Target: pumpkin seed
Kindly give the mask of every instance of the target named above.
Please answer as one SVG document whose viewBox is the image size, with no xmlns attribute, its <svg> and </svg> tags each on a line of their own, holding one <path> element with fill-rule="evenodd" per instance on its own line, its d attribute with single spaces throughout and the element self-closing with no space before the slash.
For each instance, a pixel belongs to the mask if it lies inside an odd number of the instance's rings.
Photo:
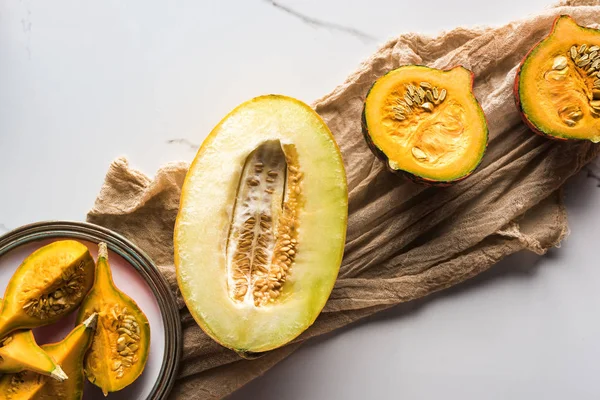
<svg viewBox="0 0 600 400">
<path fill-rule="evenodd" d="M 411 149 L 412 154 L 415 158 L 419 160 L 423 160 L 427 159 L 427 156 L 425 152 L 416 146 Z"/>
<path fill-rule="evenodd" d="M 426 102 L 421 105 L 422 108 L 429 112 L 432 112 L 433 110 L 433 104 L 429 102 Z"/>
<path fill-rule="evenodd" d="M 446 89 L 442 89 L 439 96 L 438 100 L 440 103 L 444 101 L 446 97 L 447 92 Z"/>
<path fill-rule="evenodd" d="M 415 93 L 412 98 L 413 98 L 413 103 L 417 105 L 420 105 L 423 101 L 423 100 L 418 93 Z"/>
<path fill-rule="evenodd" d="M 429 90 L 427 90 L 426 93 L 426 98 L 429 102 L 433 103 L 434 101 L 433 95 L 431 91 Z"/>
<path fill-rule="evenodd" d="M 567 58 L 563 56 L 557 56 L 554 60 L 552 69 L 553 68 L 555 70 L 560 70 L 564 69 L 567 65 Z"/>
<path fill-rule="evenodd" d="M 577 50 L 576 46 L 572 46 L 570 49 L 570 55 L 572 59 L 575 59 L 577 56 Z"/>
<path fill-rule="evenodd" d="M 591 62 L 589 59 L 584 59 L 586 60 L 581 60 L 575 63 L 579 67 L 583 67 L 587 65 Z"/>
<path fill-rule="evenodd" d="M 128 356 L 133 354 L 133 352 L 127 347 L 126 346 L 123 350 L 119 351 L 119 354 L 122 356 Z"/>
</svg>

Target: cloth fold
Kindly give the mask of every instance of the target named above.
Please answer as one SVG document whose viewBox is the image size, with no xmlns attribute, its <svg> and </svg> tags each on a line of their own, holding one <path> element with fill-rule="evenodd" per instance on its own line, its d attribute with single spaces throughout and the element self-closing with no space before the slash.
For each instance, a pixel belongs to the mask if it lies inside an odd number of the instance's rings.
<svg viewBox="0 0 600 400">
<path fill-rule="evenodd" d="M 599 147 L 588 142 L 557 142 L 534 135 L 522 124 L 514 103 L 512 88 L 518 65 L 528 50 L 549 32 L 556 15 L 570 14 L 579 24 L 596 27 L 600 17 L 600 4 L 596 1 L 575 0 L 563 3 L 536 16 L 498 28 L 470 29 L 459 28 L 435 38 L 408 33 L 386 43 L 337 89 L 312 104 L 334 133 L 343 155 L 349 183 L 349 217 L 345 255 L 336 285 L 324 310 L 313 326 L 290 344 L 252 361 L 245 360 L 214 342 L 201 331 L 186 309 L 177 288 L 173 264 L 173 230 L 181 188 L 189 164 L 183 162 L 171 163 L 161 168 L 153 179 L 130 167 L 125 159 L 116 159 L 110 167 L 103 187 L 86 220 L 117 231 L 133 241 L 153 258 L 177 295 L 184 332 L 183 360 L 172 398 L 201 399 L 224 397 L 281 361 L 309 338 L 329 332 L 399 303 L 412 300 L 459 283 L 485 270 L 506 256 L 526 249 L 541 254 L 561 241 L 568 229 L 561 193 L 563 183 L 597 155 Z M 490 142 L 482 164 L 468 179 L 446 188 L 425 187 L 390 174 L 368 149 L 361 132 L 361 112 L 366 93 L 374 81 L 391 69 L 413 62 L 443 69 L 461 64 L 475 73 L 474 91 L 488 118 Z"/>
</svg>

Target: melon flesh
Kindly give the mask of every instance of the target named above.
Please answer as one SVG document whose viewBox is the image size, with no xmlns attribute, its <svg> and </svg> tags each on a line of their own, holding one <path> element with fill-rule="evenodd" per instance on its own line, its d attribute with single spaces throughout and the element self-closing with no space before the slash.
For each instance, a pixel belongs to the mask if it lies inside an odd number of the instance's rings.
<svg viewBox="0 0 600 400">
<path fill-rule="evenodd" d="M 281 346 L 296 337 L 314 322 L 331 293 L 342 260 L 347 220 L 347 188 L 344 168 L 340 152 L 327 126 L 313 110 L 302 102 L 283 96 L 269 95 L 253 99 L 236 108 L 218 124 L 202 145 L 186 177 L 174 236 L 177 277 L 182 294 L 192 315 L 206 333 L 221 344 L 242 353 L 267 351 Z"/>
</svg>

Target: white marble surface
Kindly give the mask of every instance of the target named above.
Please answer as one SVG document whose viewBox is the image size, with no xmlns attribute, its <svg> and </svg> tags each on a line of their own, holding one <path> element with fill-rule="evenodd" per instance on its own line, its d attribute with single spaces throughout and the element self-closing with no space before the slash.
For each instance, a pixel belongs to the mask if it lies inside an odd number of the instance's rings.
<svg viewBox="0 0 600 400">
<path fill-rule="evenodd" d="M 282 0 L 275 4 L 267 0 L 195 1 L 156 1 L 7 0 L 0 2 L 0 232 L 30 222 L 48 219 L 83 220 L 95 197 L 111 159 L 126 154 L 133 165 L 151 175 L 163 162 L 193 159 L 194 148 L 230 109 L 250 97 L 266 93 L 283 93 L 310 102 L 335 87 L 386 39 L 408 30 L 433 34 L 461 25 L 499 25 L 550 6 L 552 0 L 509 0 L 494 2 L 472 0 L 434 1 L 383 0 L 359 1 Z M 408 304 L 307 345 L 278 366 L 234 395 L 233 399 L 358 399 L 371 398 L 436 399 L 599 399 L 598 379 L 600 350 L 600 271 L 595 248 L 600 232 L 600 190 L 596 179 L 587 179 L 584 172 L 568 185 L 567 202 L 572 232 L 562 247 L 541 258 L 527 254 L 516 255 L 470 282 L 424 300 Z"/>
</svg>

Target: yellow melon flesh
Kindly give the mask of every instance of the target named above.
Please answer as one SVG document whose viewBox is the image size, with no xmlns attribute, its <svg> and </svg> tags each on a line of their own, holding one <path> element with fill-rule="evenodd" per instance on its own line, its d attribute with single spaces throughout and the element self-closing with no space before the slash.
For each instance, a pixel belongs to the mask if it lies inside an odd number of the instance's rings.
<svg viewBox="0 0 600 400">
<path fill-rule="evenodd" d="M 182 192 L 180 208 L 176 223 L 174 239 L 178 283 L 189 310 L 203 330 L 221 344 L 240 352 L 261 352 L 279 347 L 297 336 L 313 323 L 323 307 L 333 287 L 343 255 L 347 216 L 347 191 L 344 167 L 338 148 L 328 128 L 315 112 L 302 102 L 287 97 L 271 95 L 255 98 L 241 105 L 222 120 L 204 142 L 189 170 Z"/>
</svg>

